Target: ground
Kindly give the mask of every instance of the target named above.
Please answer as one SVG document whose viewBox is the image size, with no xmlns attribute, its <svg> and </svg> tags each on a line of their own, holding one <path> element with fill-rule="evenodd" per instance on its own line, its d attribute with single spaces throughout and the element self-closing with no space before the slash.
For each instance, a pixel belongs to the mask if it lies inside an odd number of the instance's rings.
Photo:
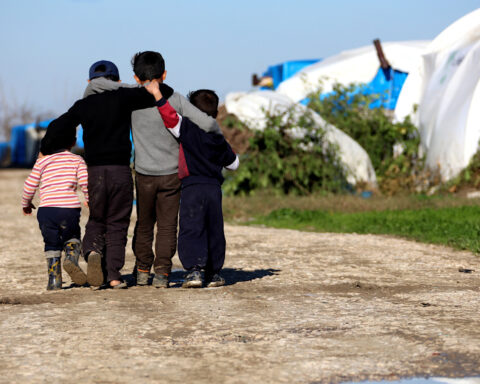
<svg viewBox="0 0 480 384">
<path fill-rule="evenodd" d="M 480 258 L 471 253 L 389 237 L 368 235 L 316 233 L 226 225 L 228 249 L 225 269 L 226 287 L 204 289 L 179 288 L 182 276 L 179 261 L 175 256 L 174 287 L 166 290 L 149 287 L 133 287 L 126 290 L 94 290 L 84 287 L 72 287 L 65 274 L 64 289 L 58 292 L 46 292 L 46 269 L 40 233 L 35 217 L 22 217 L 20 205 L 22 183 L 28 172 L 24 170 L 0 170 L 1 229 L 0 244 L 0 383 L 249 383 L 327 383 L 420 376 L 471 376 L 480 374 L 480 328 L 477 323 L 480 310 Z M 127 279 L 134 261 L 129 237 L 125 272 Z M 471 273 L 458 272 L 461 268 L 475 270 Z M 87 213 L 85 209 L 82 220 L 84 225 Z"/>
</svg>

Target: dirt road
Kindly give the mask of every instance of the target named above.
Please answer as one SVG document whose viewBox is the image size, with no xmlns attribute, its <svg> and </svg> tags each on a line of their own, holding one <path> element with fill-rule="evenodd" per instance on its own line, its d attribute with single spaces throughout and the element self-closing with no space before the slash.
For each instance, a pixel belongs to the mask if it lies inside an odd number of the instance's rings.
<svg viewBox="0 0 480 384">
<path fill-rule="evenodd" d="M 175 287 L 163 291 L 150 287 L 135 287 L 121 291 L 72 288 L 67 276 L 62 292 L 46 293 L 46 269 L 40 233 L 35 217 L 22 217 L 19 202 L 26 171 L 0 170 L 1 231 L 0 236 L 0 383 L 292 383 L 337 382 L 352 380 L 394 378 L 420 375 L 459 376 L 480 374 L 480 258 L 470 253 L 383 236 L 328 234 L 226 225 L 228 247 L 225 275 L 228 285 L 220 288 L 191 290 L 179 288 L 182 275 L 180 271 L 173 272 Z M 133 256 L 129 243 L 125 273 L 129 273 L 133 265 Z M 459 268 L 474 269 L 474 273 L 460 273 Z M 181 266 L 175 257 L 176 269 Z"/>
</svg>

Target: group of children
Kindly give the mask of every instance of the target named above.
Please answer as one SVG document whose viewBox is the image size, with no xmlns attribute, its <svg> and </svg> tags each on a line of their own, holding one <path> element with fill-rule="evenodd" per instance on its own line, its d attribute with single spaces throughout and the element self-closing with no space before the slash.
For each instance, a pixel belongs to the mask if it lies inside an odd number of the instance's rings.
<svg viewBox="0 0 480 384">
<path fill-rule="evenodd" d="M 187 273 L 182 287 L 222 286 L 225 282 L 219 273 L 224 263 L 225 249 L 221 195 L 222 171 L 224 167 L 233 170 L 239 166 L 238 158 L 224 138 L 215 119 L 218 107 L 218 96 L 211 90 L 201 90 L 191 93 L 188 100 L 163 83 L 166 76 L 164 60 L 158 52 L 147 51 L 138 53 L 131 59 L 137 85 L 121 84 L 117 67 L 110 61 L 100 61 L 93 64 L 89 72 L 89 81 L 83 99 L 79 100 L 64 114 L 50 123 L 41 144 L 39 157 L 25 183 L 22 201 L 24 215 L 30 215 L 34 207 L 32 201 L 36 188 L 40 189 L 40 204 L 37 216 L 44 241 L 49 277 L 47 290 L 61 289 L 61 251 L 65 252 L 63 267 L 75 284 L 97 286 L 105 284 L 113 288 L 127 288 L 119 273 L 124 265 L 127 234 L 133 203 L 133 181 L 130 166 L 131 149 L 130 128 L 135 146 L 134 160 L 137 216 L 133 241 L 133 249 L 136 260 L 134 274 L 137 285 L 148 285 L 151 267 L 155 270 L 152 285 L 158 288 L 168 288 L 173 256 L 177 245 L 177 222 L 180 215 L 178 242 L 179 257 Z M 80 201 L 76 193 L 77 185 L 81 187 L 90 211 L 83 241 L 80 243 Z M 84 159 L 69 152 L 75 142 L 76 128 L 80 123 L 83 127 Z M 88 265 L 86 275 L 77 263 L 82 253 Z M 154 253 L 152 249 L 155 224 L 157 228 Z"/>
</svg>

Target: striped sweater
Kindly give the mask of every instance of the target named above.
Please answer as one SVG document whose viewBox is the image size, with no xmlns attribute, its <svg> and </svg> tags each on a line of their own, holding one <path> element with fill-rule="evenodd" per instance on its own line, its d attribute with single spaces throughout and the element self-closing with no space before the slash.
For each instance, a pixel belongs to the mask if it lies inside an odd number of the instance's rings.
<svg viewBox="0 0 480 384">
<path fill-rule="evenodd" d="M 34 196 L 37 189 L 39 187 L 40 199 L 40 207 L 80 208 L 81 204 L 78 196 L 76 192 L 78 183 L 85 196 L 86 201 L 88 202 L 88 176 L 86 164 L 83 158 L 68 151 L 64 151 L 37 159 L 32 171 L 24 184 L 22 200 L 22 207 L 28 207 Z"/>
</svg>

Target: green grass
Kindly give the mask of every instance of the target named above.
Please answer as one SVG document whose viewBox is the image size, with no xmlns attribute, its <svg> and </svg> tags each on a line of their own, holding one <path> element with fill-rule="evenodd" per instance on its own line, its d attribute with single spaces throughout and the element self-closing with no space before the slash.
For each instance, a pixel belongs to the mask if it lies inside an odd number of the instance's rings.
<svg viewBox="0 0 480 384">
<path fill-rule="evenodd" d="M 442 244 L 479 253 L 480 249 L 480 207 L 474 206 L 463 206 L 459 207 L 427 208 L 413 209 L 351 212 L 344 212 L 321 210 L 306 210 L 287 208 L 278 209 L 266 215 L 259 216 L 250 222 L 253 224 L 261 224 L 272 227 L 326 232 L 372 234 L 382 234 L 395 235 L 427 243 Z"/>
</svg>

